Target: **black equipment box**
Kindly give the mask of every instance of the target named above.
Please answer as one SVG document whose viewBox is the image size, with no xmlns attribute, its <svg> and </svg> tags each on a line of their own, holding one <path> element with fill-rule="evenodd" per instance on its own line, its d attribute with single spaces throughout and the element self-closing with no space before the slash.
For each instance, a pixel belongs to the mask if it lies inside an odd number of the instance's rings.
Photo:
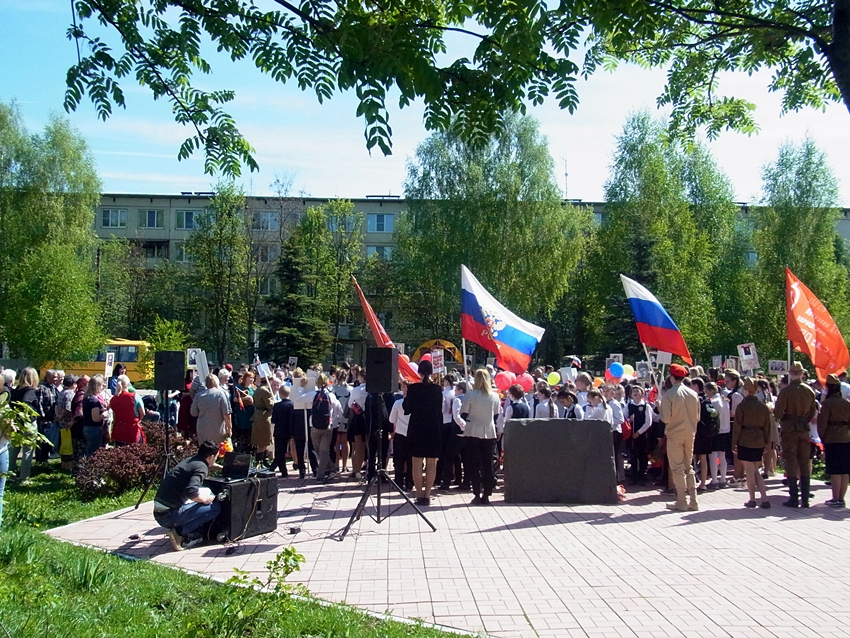
<svg viewBox="0 0 850 638">
<path fill-rule="evenodd" d="M 221 513 L 211 524 L 209 538 L 224 542 L 237 541 L 249 537 L 274 532 L 277 527 L 277 496 L 278 488 L 277 477 L 272 473 L 258 473 L 247 478 L 239 479 L 230 479 L 223 477 L 207 477 L 203 485 L 211 490 L 221 505 Z"/>
</svg>

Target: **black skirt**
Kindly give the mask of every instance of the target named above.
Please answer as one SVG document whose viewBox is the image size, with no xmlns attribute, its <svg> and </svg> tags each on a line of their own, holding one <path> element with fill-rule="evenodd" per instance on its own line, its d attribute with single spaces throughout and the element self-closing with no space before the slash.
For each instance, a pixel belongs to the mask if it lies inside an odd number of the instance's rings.
<svg viewBox="0 0 850 638">
<path fill-rule="evenodd" d="M 737 450 L 737 457 L 740 461 L 755 462 L 761 462 L 765 448 L 751 448 L 738 445 Z"/>
<path fill-rule="evenodd" d="M 714 437 L 696 435 L 694 442 L 693 454 L 700 455 L 710 454 L 714 450 L 713 445 L 713 441 Z"/>
<path fill-rule="evenodd" d="M 824 443 L 825 461 L 825 470 L 828 475 L 835 475 L 850 474 L 850 443 Z"/>
<path fill-rule="evenodd" d="M 716 434 L 712 439 L 712 452 L 731 452 L 731 433 Z"/>
</svg>

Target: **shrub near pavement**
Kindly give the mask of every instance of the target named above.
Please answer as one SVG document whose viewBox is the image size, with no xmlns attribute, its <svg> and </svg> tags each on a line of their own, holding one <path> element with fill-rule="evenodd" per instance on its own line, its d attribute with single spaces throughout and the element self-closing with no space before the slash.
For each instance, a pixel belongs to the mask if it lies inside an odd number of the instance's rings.
<svg viewBox="0 0 850 638">
<path fill-rule="evenodd" d="M 159 477 L 165 438 L 165 423 L 143 424 L 146 442 L 116 447 L 101 448 L 90 457 L 81 459 L 76 472 L 75 481 L 76 488 L 84 499 L 89 500 L 105 496 L 116 496 L 132 489 L 142 487 L 149 478 L 155 479 Z M 168 426 L 169 430 L 169 447 L 174 457 L 174 462 L 178 462 L 195 454 L 198 446 L 192 441 L 184 439 L 173 427 Z"/>
</svg>

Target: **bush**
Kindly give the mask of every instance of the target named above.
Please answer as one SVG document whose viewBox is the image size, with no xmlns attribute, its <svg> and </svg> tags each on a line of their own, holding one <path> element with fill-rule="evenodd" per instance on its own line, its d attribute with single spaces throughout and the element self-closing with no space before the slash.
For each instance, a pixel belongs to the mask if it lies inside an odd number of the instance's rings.
<svg viewBox="0 0 850 638">
<path fill-rule="evenodd" d="M 75 483 L 82 496 L 87 499 L 120 494 L 131 489 L 142 486 L 147 478 L 155 476 L 160 458 L 158 451 L 144 444 L 134 444 L 124 446 L 98 449 L 91 457 L 81 459 L 75 479 Z"/>
<path fill-rule="evenodd" d="M 161 474 L 161 464 L 164 447 L 165 423 L 147 424 L 142 426 L 145 433 L 146 443 L 141 443 L 109 448 L 101 448 L 90 457 L 82 459 L 78 465 L 75 481 L 76 488 L 84 498 L 89 500 L 105 496 L 115 496 L 135 488 L 143 487 L 147 478 L 157 480 Z M 175 464 L 197 453 L 197 446 L 193 441 L 183 439 L 174 428 L 169 426 L 169 445 Z"/>
</svg>

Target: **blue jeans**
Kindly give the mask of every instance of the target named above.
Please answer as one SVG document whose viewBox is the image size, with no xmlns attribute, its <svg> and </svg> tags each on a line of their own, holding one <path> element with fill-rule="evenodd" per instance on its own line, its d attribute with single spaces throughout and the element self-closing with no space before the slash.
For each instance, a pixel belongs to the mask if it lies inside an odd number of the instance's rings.
<svg viewBox="0 0 850 638">
<path fill-rule="evenodd" d="M 8 445 L 4 445 L 0 451 L 0 527 L 2 527 L 3 502 L 6 479 L 6 474 L 9 469 L 9 449 Z"/>
<path fill-rule="evenodd" d="M 208 505 L 195 502 L 189 502 L 180 507 L 153 513 L 157 523 L 166 528 L 178 528 L 181 535 L 185 536 L 192 533 L 217 517 L 221 510 L 221 505 L 217 499 Z"/>
<path fill-rule="evenodd" d="M 17 473 L 17 460 L 19 453 L 22 456 L 20 472 L 18 476 L 20 480 L 27 480 L 30 478 L 33 455 L 33 448 L 29 446 L 22 448 L 9 446 L 7 462 L 12 469 L 12 473 Z"/>
<path fill-rule="evenodd" d="M 103 427 L 98 425 L 99 426 L 83 426 L 83 432 L 86 443 L 86 449 L 85 456 L 87 457 L 91 456 L 102 446 L 103 436 Z"/>
<path fill-rule="evenodd" d="M 55 422 L 52 422 L 47 425 L 45 434 L 50 441 L 52 448 L 50 451 L 51 454 L 56 453 L 58 455 L 60 443 L 60 429 L 59 424 Z"/>
</svg>

